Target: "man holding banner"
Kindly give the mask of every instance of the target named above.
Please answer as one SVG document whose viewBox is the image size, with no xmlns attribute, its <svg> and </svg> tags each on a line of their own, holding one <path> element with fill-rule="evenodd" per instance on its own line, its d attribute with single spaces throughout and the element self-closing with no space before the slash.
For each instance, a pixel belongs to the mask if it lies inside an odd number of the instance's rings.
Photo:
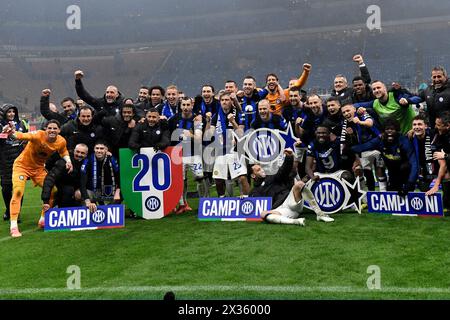
<svg viewBox="0 0 450 320">
<path fill-rule="evenodd" d="M 250 197 L 272 197 L 272 210 L 262 212 L 261 216 L 267 223 L 286 224 L 305 226 L 305 218 L 298 218 L 299 214 L 302 213 L 304 200 L 308 202 L 317 215 L 317 221 L 332 222 L 334 219 L 324 214 L 318 205 L 311 191 L 306 187 L 304 182 L 300 181 L 293 182 L 296 174 L 297 161 L 294 161 L 294 157 L 292 149 L 288 148 L 284 150 L 285 158 L 283 164 L 275 175 L 267 176 L 262 167 L 258 163 L 251 166 L 251 176 L 254 181 L 254 187 L 250 193 Z M 301 142 L 297 142 L 295 146 L 299 146 Z"/>
<path fill-rule="evenodd" d="M 80 192 L 83 200 L 92 213 L 96 211 L 96 202 L 103 204 L 104 201 L 114 201 L 114 203 L 120 203 L 121 199 L 120 192 L 120 183 L 119 166 L 114 156 L 108 154 L 108 147 L 105 141 L 98 140 L 94 147 L 94 153 L 85 159 L 81 167 Z"/>
<path fill-rule="evenodd" d="M 53 188 L 56 187 L 57 191 L 56 196 L 55 203 L 59 208 L 64 207 L 75 207 L 80 206 L 81 198 L 80 188 L 81 172 L 81 166 L 84 160 L 88 155 L 88 146 L 82 143 L 76 145 L 74 151 L 70 155 L 73 167 L 72 172 L 67 172 L 66 168 L 66 163 L 64 159 L 57 160 L 53 167 L 49 170 L 44 181 L 42 189 L 41 198 L 43 202 L 43 210 L 46 211 L 51 207 L 49 203 Z"/>
<path fill-rule="evenodd" d="M 241 195 L 247 196 L 250 188 L 247 178 L 247 170 L 245 162 L 243 158 L 239 156 L 235 149 L 235 141 L 231 131 L 234 130 L 238 135 L 242 135 L 244 127 L 242 120 L 242 114 L 233 108 L 232 100 L 229 93 L 225 92 L 220 95 L 220 101 L 221 107 L 213 117 L 211 122 L 207 122 L 205 131 L 209 131 L 214 133 L 215 156 L 215 160 L 213 172 L 213 178 L 215 179 L 217 192 L 219 197 L 225 197 L 226 185 L 226 181 L 230 179 L 233 180 L 238 179 L 241 187 Z"/>
<path fill-rule="evenodd" d="M 441 183 L 446 184 L 446 188 L 448 188 L 448 178 L 450 178 L 445 160 L 441 159 L 437 160 L 433 160 L 433 149 L 436 150 L 439 145 L 437 140 L 438 136 L 432 129 L 428 127 L 427 119 L 422 115 L 416 115 L 412 122 L 413 132 L 412 136 L 408 134 L 408 137 L 412 144 L 417 157 L 419 172 L 418 186 L 421 192 L 426 192 L 426 195 L 431 195 L 437 193 L 441 184 Z M 434 182 L 433 187 L 430 187 L 433 180 Z"/>
</svg>

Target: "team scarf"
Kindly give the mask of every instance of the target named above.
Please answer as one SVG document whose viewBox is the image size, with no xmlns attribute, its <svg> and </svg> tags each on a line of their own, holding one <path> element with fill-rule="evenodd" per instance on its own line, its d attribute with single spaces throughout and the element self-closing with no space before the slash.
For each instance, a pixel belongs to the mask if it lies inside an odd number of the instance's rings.
<svg viewBox="0 0 450 320">
<path fill-rule="evenodd" d="M 216 134 L 226 136 L 227 124 L 227 113 L 226 115 L 222 108 L 220 108 L 218 112 L 217 122 L 221 124 L 219 125 L 218 126 L 216 122 Z"/>
<path fill-rule="evenodd" d="M 176 111 L 174 112 L 171 105 L 170 105 L 168 101 L 166 101 L 162 109 L 162 115 L 166 116 L 167 118 L 168 119 L 169 119 L 174 116 Z M 175 106 L 175 111 L 177 108 L 177 106 Z"/>
<path fill-rule="evenodd" d="M 78 112 L 76 109 L 75 112 L 74 112 L 67 117 L 69 121 L 70 120 L 73 120 L 77 118 L 78 116 Z"/>
<path fill-rule="evenodd" d="M 340 154 L 342 157 L 344 149 L 346 140 L 347 133 L 346 128 L 347 130 L 347 120 L 344 120 L 342 126 L 340 141 Z"/>
<path fill-rule="evenodd" d="M 202 116 L 205 116 L 207 112 L 211 112 L 212 116 L 214 116 L 213 110 L 214 98 L 213 98 L 211 103 L 207 105 L 202 97 L 200 108 L 200 111 Z"/>
<path fill-rule="evenodd" d="M 100 194 L 103 196 L 113 196 L 115 192 L 115 178 L 113 164 L 114 160 L 106 156 L 103 160 L 101 166 L 100 186 L 101 190 Z M 93 190 L 97 195 L 98 185 L 98 177 L 97 175 L 98 171 L 97 164 L 98 162 L 94 154 L 92 154 L 90 159 L 92 164 L 92 184 Z M 110 192 L 106 193 L 105 191 L 109 191 L 105 189 L 105 165 L 109 166 L 109 173 L 111 177 L 111 188 Z"/>
<path fill-rule="evenodd" d="M 432 150 L 431 146 L 432 144 L 431 137 L 431 133 L 429 129 L 426 129 L 425 134 L 425 159 L 427 175 L 432 175 L 433 173 L 433 163 Z M 413 144 L 415 149 L 416 157 L 419 164 L 419 141 L 418 137 L 414 135 L 413 140 Z M 434 136 L 433 143 L 435 139 L 436 139 L 437 135 Z"/>
<path fill-rule="evenodd" d="M 219 109 L 217 113 L 217 121 L 215 131 L 216 129 L 216 137 L 215 141 L 217 141 L 222 148 L 224 154 L 228 153 L 228 144 L 233 141 L 232 140 L 228 141 L 227 132 L 227 115 L 233 113 L 233 111 L 231 111 L 227 114 L 226 115 L 221 106 Z M 236 113 L 236 120 L 238 115 Z"/>
<path fill-rule="evenodd" d="M 203 98 L 202 99 L 201 105 L 200 107 L 202 116 L 204 116 L 207 112 L 207 107 Z"/>
</svg>

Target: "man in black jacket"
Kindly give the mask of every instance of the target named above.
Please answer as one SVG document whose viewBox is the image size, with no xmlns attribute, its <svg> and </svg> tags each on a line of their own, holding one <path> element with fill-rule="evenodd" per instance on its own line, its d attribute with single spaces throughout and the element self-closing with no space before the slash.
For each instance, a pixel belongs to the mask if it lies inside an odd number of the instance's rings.
<svg viewBox="0 0 450 320">
<path fill-rule="evenodd" d="M 288 148 L 284 150 L 285 158 L 284 163 L 276 174 L 268 177 L 260 165 L 254 164 L 251 168 L 252 171 L 251 176 L 254 181 L 254 187 L 250 193 L 251 197 L 272 197 L 272 210 L 262 212 L 261 217 L 267 222 L 271 223 L 284 224 L 305 225 L 305 218 L 298 218 L 299 214 L 302 213 L 304 200 L 308 202 L 317 215 L 317 221 L 332 222 L 334 219 L 325 214 L 320 208 L 315 199 L 311 191 L 306 187 L 304 182 L 300 181 L 294 182 L 294 177 L 296 173 L 296 166 L 292 149 Z M 296 146 L 301 145 L 297 141 Z"/>
<path fill-rule="evenodd" d="M 119 113 L 120 107 L 123 101 L 123 98 L 117 87 L 110 84 L 106 89 L 104 96 L 99 98 L 96 98 L 90 95 L 86 90 L 82 82 L 82 79 L 84 75 L 83 71 L 78 70 L 74 72 L 75 80 L 75 88 L 77 93 L 80 98 L 95 109 L 101 116 L 105 116 L 114 115 Z"/>
<path fill-rule="evenodd" d="M 71 161 L 73 165 L 73 170 L 69 173 L 66 168 L 66 161 L 63 159 L 59 159 L 49 171 L 44 181 L 41 196 L 44 211 L 47 211 L 50 207 L 49 203 L 53 187 L 57 187 L 57 193 L 55 199 L 55 204 L 59 207 L 71 207 L 80 206 L 81 200 L 80 186 L 81 172 L 81 166 L 88 153 L 88 147 L 84 144 L 77 144 L 73 153 L 70 153 Z"/>
<path fill-rule="evenodd" d="M 170 145 L 170 133 L 168 125 L 166 120 L 160 120 L 160 116 L 157 109 L 151 108 L 147 113 L 145 122 L 138 124 L 133 130 L 130 137 L 129 144 L 129 148 L 139 152 L 139 148 L 152 147 L 157 150 L 163 149 Z"/>
<path fill-rule="evenodd" d="M 436 117 L 438 116 L 444 111 L 450 111 L 450 85 L 448 81 L 448 76 L 446 71 L 443 67 L 439 66 L 432 69 L 431 74 L 432 85 L 425 89 L 419 92 L 420 99 L 426 102 L 430 125 L 434 128 Z"/>
<path fill-rule="evenodd" d="M 367 94 L 365 88 L 370 89 L 367 84 L 370 84 L 371 80 L 369 72 L 363 60 L 363 56 L 358 54 L 353 57 L 353 61 L 357 63 L 360 71 L 360 77 L 354 78 L 352 82 L 355 87 L 349 87 L 345 76 L 341 74 L 336 75 L 334 81 L 334 87 L 331 93 L 331 96 L 337 96 L 342 104 L 353 101 L 354 102 L 363 102 L 359 100 L 362 99 L 366 102 L 365 99 Z M 364 88 L 360 88 L 361 82 Z"/>
<path fill-rule="evenodd" d="M 102 120 L 102 132 L 104 137 L 107 141 L 109 145 L 111 153 L 119 160 L 119 148 L 128 148 L 129 139 L 130 139 L 133 128 L 135 128 L 137 121 L 135 110 L 135 106 L 133 103 L 132 99 L 125 99 L 124 103 L 121 107 L 119 114 L 112 116 L 104 117 Z"/>
<path fill-rule="evenodd" d="M 94 144 L 97 140 L 103 136 L 102 130 L 101 126 L 95 123 L 94 118 L 94 113 L 91 107 L 85 106 L 80 109 L 77 119 L 71 120 L 64 124 L 61 128 L 61 135 L 66 139 L 67 143 L 67 148 L 69 151 L 74 149 L 77 144 L 82 143 L 86 144 L 88 146 L 90 153 L 93 150 Z"/>
<path fill-rule="evenodd" d="M 108 154 L 108 147 L 106 141 L 99 140 L 95 143 L 94 152 L 89 155 L 83 162 L 81 166 L 81 170 L 80 187 L 81 197 L 85 204 L 90 209 L 91 213 L 96 211 L 97 202 L 102 205 L 106 201 L 108 202 L 121 203 L 120 185 L 120 180 L 119 167 L 115 157 Z"/>
<path fill-rule="evenodd" d="M 75 102 L 71 97 L 67 97 L 62 100 L 60 104 L 64 111 L 60 113 L 59 112 L 55 112 L 50 109 L 50 105 L 49 100 L 51 93 L 51 89 L 43 89 L 42 92 L 40 102 L 40 111 L 42 115 L 46 120 L 50 120 L 54 119 L 59 121 L 61 125 L 62 125 L 70 120 L 76 119 L 78 115 L 78 111 L 77 106 Z"/>
</svg>

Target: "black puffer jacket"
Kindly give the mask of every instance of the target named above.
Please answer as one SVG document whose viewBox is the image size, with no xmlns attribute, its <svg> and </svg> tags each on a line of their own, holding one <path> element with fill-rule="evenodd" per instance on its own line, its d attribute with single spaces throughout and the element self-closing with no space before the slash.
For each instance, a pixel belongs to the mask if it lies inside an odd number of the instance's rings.
<svg viewBox="0 0 450 320">
<path fill-rule="evenodd" d="M 436 89 L 432 86 L 430 86 L 424 90 L 420 91 L 419 95 L 422 100 L 426 102 L 429 118 L 429 122 L 434 128 L 436 117 L 440 115 L 444 111 L 450 110 L 450 83 L 447 81 L 440 89 Z"/>
<path fill-rule="evenodd" d="M 41 197 L 44 203 L 48 204 L 50 199 L 52 187 L 57 186 L 58 189 L 62 185 L 69 185 L 73 186 L 75 190 L 80 188 L 81 171 L 81 167 L 83 160 L 79 161 L 75 160 L 73 155 L 71 152 L 70 156 L 73 166 L 73 170 L 69 174 L 66 168 L 66 161 L 63 159 L 59 159 L 48 173 L 44 181 L 42 190 Z"/>
<path fill-rule="evenodd" d="M 118 152 L 120 148 L 128 148 L 129 139 L 130 139 L 133 128 L 128 127 L 129 123 L 124 121 L 121 110 L 120 113 L 114 116 L 109 116 L 103 118 L 101 123 L 104 137 L 108 143 L 110 148 L 111 153 L 118 159 L 119 152 Z M 136 115 L 136 109 L 135 105 L 130 105 L 133 107 L 134 113 Z M 134 119 L 136 125 L 138 124 L 136 116 Z M 125 105 L 129 108 L 130 104 Z"/>
<path fill-rule="evenodd" d="M 145 147 L 154 147 L 160 150 L 165 148 L 170 145 L 170 133 L 167 121 L 161 120 L 158 124 L 153 127 L 149 125 L 147 121 L 143 123 L 139 123 L 133 130 L 129 142 L 129 147 L 135 151 Z"/>
<path fill-rule="evenodd" d="M 13 164 L 15 160 L 23 150 L 25 146 L 25 141 L 17 140 L 13 140 L 9 138 L 0 138 L 0 171 L 1 181 L 2 185 L 12 184 L 12 170 Z M 28 130 L 27 126 L 25 122 L 20 120 L 18 113 L 18 108 L 11 104 L 4 104 L 0 109 L 0 132 L 7 123 L 9 122 L 6 118 L 7 111 L 14 108 L 15 113 L 14 122 L 17 132 L 27 132 Z"/>
<path fill-rule="evenodd" d="M 61 135 L 66 139 L 67 143 L 67 150 L 74 150 L 75 146 L 80 143 L 83 143 L 87 145 L 89 149 L 89 153 L 92 153 L 94 149 L 94 145 L 97 140 L 103 138 L 103 132 L 101 126 L 96 124 L 92 121 L 88 126 L 82 125 L 78 118 L 65 123 L 61 128 Z"/>
<path fill-rule="evenodd" d="M 121 93 L 119 91 L 119 95 L 116 100 L 112 103 L 108 103 L 104 94 L 102 98 L 96 98 L 90 95 L 86 90 L 81 80 L 75 80 L 76 84 L 75 85 L 76 91 L 79 97 L 84 101 L 95 109 L 99 115 L 107 116 L 116 115 L 119 111 L 124 99 Z"/>
</svg>

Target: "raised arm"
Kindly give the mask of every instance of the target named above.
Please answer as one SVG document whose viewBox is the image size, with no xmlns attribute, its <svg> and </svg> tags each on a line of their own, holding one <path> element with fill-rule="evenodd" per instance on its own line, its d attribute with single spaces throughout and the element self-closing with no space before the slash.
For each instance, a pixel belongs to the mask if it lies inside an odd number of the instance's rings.
<svg viewBox="0 0 450 320">
<path fill-rule="evenodd" d="M 83 79 L 84 75 L 83 71 L 79 70 L 78 70 L 74 72 L 75 82 L 75 88 L 78 96 L 84 101 L 88 104 L 95 108 L 93 109 L 100 110 L 101 106 L 98 105 L 98 100 L 92 96 L 89 92 L 87 92 L 82 82 L 82 77 Z"/>
<path fill-rule="evenodd" d="M 41 94 L 40 103 L 40 111 L 42 115 L 45 119 L 50 120 L 54 119 L 58 120 L 61 124 L 67 121 L 67 118 L 57 112 L 55 112 L 50 109 L 50 105 L 49 100 L 51 94 L 51 90 L 49 89 L 44 89 Z"/>
<path fill-rule="evenodd" d="M 364 62 L 362 55 L 358 54 L 354 56 L 353 57 L 353 61 L 357 63 L 360 71 L 360 74 L 363 79 L 364 83 L 369 84 L 371 83 L 371 79 L 369 71 L 367 67 Z"/>
</svg>

